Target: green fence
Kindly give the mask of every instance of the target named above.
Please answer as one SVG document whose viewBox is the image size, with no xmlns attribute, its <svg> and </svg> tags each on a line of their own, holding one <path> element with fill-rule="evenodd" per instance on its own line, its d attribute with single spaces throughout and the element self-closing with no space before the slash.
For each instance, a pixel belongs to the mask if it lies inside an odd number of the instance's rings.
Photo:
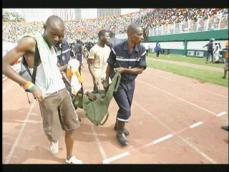
<svg viewBox="0 0 229 172">
<path fill-rule="evenodd" d="M 162 42 L 179 41 L 203 41 L 211 39 L 209 38 L 214 38 L 218 40 L 223 40 L 228 39 L 228 35 L 229 29 L 224 29 L 222 30 L 207 31 L 201 32 L 188 33 L 176 34 L 169 35 L 155 36 L 147 37 L 146 40 L 146 42 Z"/>
<path fill-rule="evenodd" d="M 203 50 L 187 50 L 187 45 L 188 41 L 207 41 L 211 38 L 215 38 L 217 40 L 226 40 L 228 39 L 228 35 L 229 29 L 223 29 L 221 30 L 207 31 L 201 32 L 187 33 L 177 34 L 167 35 L 155 36 L 147 37 L 145 41 L 146 42 L 167 42 L 184 41 L 184 49 L 162 49 L 162 53 L 165 54 L 178 54 L 185 55 L 189 56 L 189 51 L 193 51 L 194 53 L 193 57 L 194 56 L 203 57 L 207 55 L 207 52 Z M 203 52 L 203 56 L 199 56 L 198 53 L 199 55 L 201 51 Z"/>
</svg>

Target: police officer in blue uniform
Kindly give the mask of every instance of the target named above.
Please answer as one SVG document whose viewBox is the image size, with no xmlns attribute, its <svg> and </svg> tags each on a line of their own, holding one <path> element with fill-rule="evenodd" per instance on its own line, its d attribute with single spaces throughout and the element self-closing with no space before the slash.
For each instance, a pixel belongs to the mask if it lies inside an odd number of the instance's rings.
<svg viewBox="0 0 229 172">
<path fill-rule="evenodd" d="M 57 53 L 58 62 L 57 66 L 58 65 L 60 70 L 62 74 L 62 78 L 64 82 L 66 87 L 70 94 L 71 94 L 71 86 L 66 76 L 65 75 L 68 63 L 70 59 L 71 55 L 71 49 L 67 41 L 65 39 L 63 42 L 56 45 L 55 46 L 56 53 Z"/>
<path fill-rule="evenodd" d="M 116 131 L 116 137 L 120 145 L 124 146 L 128 145 L 128 141 L 127 137 L 129 134 L 128 130 L 125 127 L 125 125 L 128 121 L 131 115 L 131 106 L 134 92 L 135 88 L 135 80 L 138 74 L 141 74 L 145 70 L 146 66 L 146 51 L 144 47 L 140 43 L 143 39 L 143 29 L 139 26 L 135 24 L 130 24 L 127 29 L 128 40 L 125 41 L 113 47 L 109 57 L 107 61 L 108 65 L 106 72 L 106 78 L 104 82 L 104 87 L 107 87 L 109 78 L 114 76 L 114 72 L 120 72 L 122 76 L 118 91 L 114 93 L 114 97 L 119 107 L 117 114 L 116 123 L 114 128 Z"/>
<path fill-rule="evenodd" d="M 57 56 L 58 60 L 58 64 L 61 66 L 65 66 L 66 69 L 66 66 L 68 63 L 70 59 L 71 51 L 70 47 L 67 41 L 65 40 L 64 39 L 63 43 L 57 44 L 55 48 L 56 48 Z"/>
<path fill-rule="evenodd" d="M 83 42 L 79 40 L 76 40 L 76 43 L 74 49 L 75 54 L 76 58 L 80 63 L 79 72 L 81 73 L 82 62 L 83 58 L 82 60 L 83 53 L 82 49 L 83 51 Z"/>
</svg>

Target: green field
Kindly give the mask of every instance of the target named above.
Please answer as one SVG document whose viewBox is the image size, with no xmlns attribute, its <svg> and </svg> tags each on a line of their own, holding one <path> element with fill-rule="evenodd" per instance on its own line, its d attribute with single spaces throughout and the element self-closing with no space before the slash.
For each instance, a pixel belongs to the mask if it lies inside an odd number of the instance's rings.
<svg viewBox="0 0 229 172">
<path fill-rule="evenodd" d="M 190 57 L 182 55 L 169 54 L 169 55 L 160 54 L 159 58 L 158 56 L 157 58 L 155 53 L 149 53 L 149 57 L 155 58 L 156 59 L 165 60 L 181 62 L 185 62 L 189 63 L 202 65 L 207 66 L 217 67 L 222 68 L 224 67 L 224 64 L 222 63 L 214 63 L 216 64 L 208 63 L 206 65 L 205 61 L 206 63 L 206 58 L 192 57 Z"/>
<path fill-rule="evenodd" d="M 218 72 L 205 69 L 189 67 L 183 66 L 179 64 L 172 64 L 166 63 L 167 58 L 171 58 L 169 57 L 164 57 L 160 56 L 159 59 L 164 58 L 165 61 L 155 61 L 154 58 L 147 58 L 147 66 L 153 68 L 170 72 L 180 75 L 189 77 L 200 80 L 204 82 L 207 82 L 220 85 L 223 86 L 228 87 L 228 78 L 226 79 L 222 79 L 223 74 L 223 64 L 218 64 L 216 65 L 221 65 L 222 71 L 222 72 Z M 173 59 L 179 59 L 173 61 L 189 62 L 191 61 L 196 64 L 200 64 L 195 61 L 201 60 L 200 59 L 188 57 L 188 61 L 185 58 L 185 56 L 183 57 L 184 59 L 181 59 L 181 56 L 171 55 Z M 208 66 L 207 64 L 203 63 L 203 65 Z"/>
</svg>

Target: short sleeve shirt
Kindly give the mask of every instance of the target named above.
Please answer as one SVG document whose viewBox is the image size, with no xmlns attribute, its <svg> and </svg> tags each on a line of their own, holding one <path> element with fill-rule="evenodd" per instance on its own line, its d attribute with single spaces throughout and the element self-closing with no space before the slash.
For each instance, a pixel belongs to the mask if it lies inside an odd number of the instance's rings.
<svg viewBox="0 0 229 172">
<path fill-rule="evenodd" d="M 131 53 L 128 52 L 128 42 L 126 41 L 123 42 L 113 47 L 109 57 L 107 61 L 109 65 L 113 68 L 121 67 L 128 68 L 133 68 L 138 67 L 143 68 L 145 69 L 147 67 L 146 62 L 146 51 L 144 46 L 140 44 L 136 45 Z M 135 78 L 138 76 L 135 74 L 128 74 L 124 73 L 123 72 L 121 81 L 124 81 L 129 82 L 135 80 Z M 112 74 L 112 78 L 113 76 L 115 74 Z"/>
<path fill-rule="evenodd" d="M 104 77 L 105 75 L 107 64 L 108 63 L 106 63 L 111 51 L 109 47 L 106 45 L 103 47 L 101 47 L 97 44 L 95 45 L 91 48 L 88 58 L 89 59 L 93 59 L 94 61 L 93 65 L 92 66 L 92 70 L 94 71 L 95 75 L 99 75 L 94 77 Z"/>
</svg>

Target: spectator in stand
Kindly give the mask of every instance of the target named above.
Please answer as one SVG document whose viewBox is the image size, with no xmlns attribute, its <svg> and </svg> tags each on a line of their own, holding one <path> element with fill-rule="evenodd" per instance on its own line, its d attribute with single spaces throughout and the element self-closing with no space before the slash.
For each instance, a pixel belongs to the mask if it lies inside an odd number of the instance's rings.
<svg viewBox="0 0 229 172">
<path fill-rule="evenodd" d="M 101 28 L 107 29 L 111 30 L 117 34 L 125 33 L 125 28 L 127 28 L 128 24 L 132 22 L 138 23 L 141 27 L 145 28 L 146 37 L 149 30 L 157 27 L 174 23 L 174 21 L 177 23 L 190 20 L 195 22 L 199 19 L 203 19 L 202 26 L 206 19 L 216 16 L 216 15 L 220 16 L 223 14 L 220 24 L 219 23 L 220 28 L 227 28 L 228 15 L 225 13 L 225 9 L 219 9 L 213 8 L 209 9 L 181 8 L 183 9 L 177 8 L 169 9 L 141 9 L 140 11 L 128 14 L 122 15 L 118 15 L 103 17 L 99 17 L 95 19 L 87 19 L 71 21 L 65 21 L 66 29 L 66 37 L 69 39 L 68 42 L 71 42 L 77 39 L 82 40 L 86 42 L 97 39 L 97 34 Z M 25 33 L 35 31 L 41 32 L 43 28 L 42 27 L 42 22 L 3 22 L 3 40 L 5 41 L 14 42 Z M 200 26 L 200 30 L 205 28 Z"/>
</svg>

